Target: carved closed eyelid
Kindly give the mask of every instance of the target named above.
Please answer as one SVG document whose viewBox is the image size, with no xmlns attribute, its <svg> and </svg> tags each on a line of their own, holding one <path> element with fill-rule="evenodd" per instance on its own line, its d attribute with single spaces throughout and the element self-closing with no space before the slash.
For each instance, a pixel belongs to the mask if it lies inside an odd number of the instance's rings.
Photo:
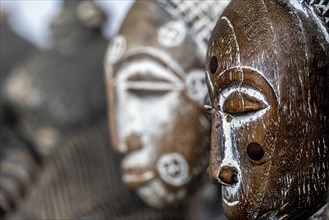
<svg viewBox="0 0 329 220">
<path fill-rule="evenodd" d="M 128 89 L 128 90 L 131 94 L 141 98 L 146 97 L 158 97 L 163 96 L 170 92 L 171 91 L 161 90 L 151 90 L 135 89 Z"/>
<path fill-rule="evenodd" d="M 244 93 L 238 92 L 236 92 L 232 94 L 225 100 L 223 107 L 223 112 L 233 115 L 239 115 L 251 113 L 256 112 L 263 109 L 267 107 L 268 105 L 267 103 L 254 97 L 248 95 Z"/>
</svg>

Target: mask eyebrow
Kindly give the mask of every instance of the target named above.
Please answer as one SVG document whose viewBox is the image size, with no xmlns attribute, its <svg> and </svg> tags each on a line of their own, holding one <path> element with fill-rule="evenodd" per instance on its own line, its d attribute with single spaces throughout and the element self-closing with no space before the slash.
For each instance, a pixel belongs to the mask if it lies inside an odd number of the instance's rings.
<svg viewBox="0 0 329 220">
<path fill-rule="evenodd" d="M 131 61 L 136 60 L 136 62 L 140 62 L 144 60 L 148 60 L 159 64 L 165 68 L 172 70 L 172 74 L 176 76 L 178 78 L 183 81 L 185 80 L 186 73 L 184 69 L 181 66 L 175 59 L 165 52 L 151 47 L 139 47 L 128 50 L 124 57 L 122 58 L 122 62 L 128 61 L 129 62 L 133 62 Z"/>
<path fill-rule="evenodd" d="M 216 77 L 214 86 L 215 92 L 221 93 L 221 90 L 223 90 L 228 87 L 232 85 L 237 86 L 241 86 L 241 85 L 246 83 L 250 85 L 251 87 L 255 88 L 264 92 L 266 87 L 268 87 L 268 89 L 272 90 L 277 101 L 278 99 L 278 92 L 269 81 L 263 73 L 256 69 L 249 66 L 233 66 L 223 71 Z"/>
<path fill-rule="evenodd" d="M 120 85 L 128 89 L 153 90 L 184 90 L 184 84 L 181 79 L 176 76 L 170 69 L 164 67 L 160 64 L 154 61 L 148 60 L 136 60 L 138 61 L 128 63 L 120 69 L 118 71 L 117 77 L 115 80 L 115 84 Z"/>
<path fill-rule="evenodd" d="M 144 90 L 161 91 L 180 91 L 183 89 L 169 83 L 159 82 L 128 82 L 127 84 L 126 82 L 126 87 L 129 91 L 130 89 L 137 90 Z"/>
</svg>

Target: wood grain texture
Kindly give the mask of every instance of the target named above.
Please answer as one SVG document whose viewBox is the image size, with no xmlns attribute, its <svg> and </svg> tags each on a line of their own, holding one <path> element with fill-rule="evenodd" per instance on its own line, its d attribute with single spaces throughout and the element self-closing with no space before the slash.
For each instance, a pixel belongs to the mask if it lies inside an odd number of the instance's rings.
<svg viewBox="0 0 329 220">
<path fill-rule="evenodd" d="M 313 8 L 302 1 L 276 1 L 272 0 L 252 1 L 237 1 L 231 2 L 217 22 L 209 42 L 206 62 L 207 82 L 213 108 L 210 165 L 210 177 L 213 182 L 223 185 L 222 199 L 226 216 L 230 219 L 305 219 L 313 214 L 325 204 L 328 190 L 329 158 L 328 144 L 329 124 L 328 118 L 329 112 L 329 44 L 328 31 L 317 15 L 313 13 Z M 251 143 L 257 144 L 257 151 L 264 151 L 264 155 L 258 157 L 247 149 Z M 250 111 L 245 111 L 251 102 L 263 104 Z M 243 105 L 226 108 L 232 100 Z M 212 60 L 218 60 L 218 65 L 214 65 Z M 250 97 L 247 102 L 245 96 Z"/>
</svg>

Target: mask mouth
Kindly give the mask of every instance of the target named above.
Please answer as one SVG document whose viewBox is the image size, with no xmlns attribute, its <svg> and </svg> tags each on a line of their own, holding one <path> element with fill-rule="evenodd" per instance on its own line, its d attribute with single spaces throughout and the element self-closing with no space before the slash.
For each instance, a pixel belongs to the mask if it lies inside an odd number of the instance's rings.
<svg viewBox="0 0 329 220">
<path fill-rule="evenodd" d="M 131 152 L 127 152 L 127 153 L 124 157 L 121 162 L 121 166 L 122 180 L 127 186 L 127 187 L 131 189 L 135 189 L 140 187 L 143 185 L 147 184 L 154 179 L 157 178 L 158 175 L 155 169 L 152 165 L 152 160 L 150 157 L 150 152 L 146 149 L 142 149 L 140 150 L 133 151 Z"/>
<path fill-rule="evenodd" d="M 122 171 L 123 173 L 122 179 L 125 184 L 131 189 L 134 189 L 139 187 L 149 182 L 155 178 L 156 177 L 156 173 L 154 171 L 150 170 L 143 170 L 136 168 L 138 169 L 131 169 Z"/>
<path fill-rule="evenodd" d="M 149 169 L 133 166 L 135 167 L 127 167 L 123 169 L 122 170 L 122 179 L 125 184 L 131 189 L 135 189 L 141 187 L 141 186 L 146 184 L 156 178 L 157 175 L 155 171 Z"/>
<path fill-rule="evenodd" d="M 190 178 L 189 171 L 189 165 L 185 158 L 180 154 L 178 153 L 168 153 L 160 157 L 157 163 L 156 168 L 160 178 L 167 184 L 171 186 L 178 187 L 180 187 L 184 185 L 189 182 Z"/>
<path fill-rule="evenodd" d="M 237 186 L 222 186 L 222 194 L 223 202 L 228 206 L 235 206 L 239 204 L 240 203 L 239 198 L 239 186 L 235 185 Z"/>
</svg>

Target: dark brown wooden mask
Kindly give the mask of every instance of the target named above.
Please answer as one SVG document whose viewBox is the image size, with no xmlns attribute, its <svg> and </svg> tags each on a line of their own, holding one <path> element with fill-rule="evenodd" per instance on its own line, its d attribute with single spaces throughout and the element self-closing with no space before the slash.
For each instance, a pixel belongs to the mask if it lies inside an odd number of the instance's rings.
<svg viewBox="0 0 329 220">
<path fill-rule="evenodd" d="M 278 1 L 236 0 L 228 6 L 214 29 L 208 45 L 206 68 L 207 84 L 212 106 L 212 127 L 209 175 L 213 182 L 222 185 L 222 197 L 225 214 L 230 219 L 258 219 L 281 218 L 298 219 L 308 217 L 325 204 L 328 187 L 329 151 L 328 146 L 329 136 L 329 61 L 328 57 L 329 45 L 329 35 L 325 28 L 309 7 L 296 1 L 285 3 Z"/>
</svg>

